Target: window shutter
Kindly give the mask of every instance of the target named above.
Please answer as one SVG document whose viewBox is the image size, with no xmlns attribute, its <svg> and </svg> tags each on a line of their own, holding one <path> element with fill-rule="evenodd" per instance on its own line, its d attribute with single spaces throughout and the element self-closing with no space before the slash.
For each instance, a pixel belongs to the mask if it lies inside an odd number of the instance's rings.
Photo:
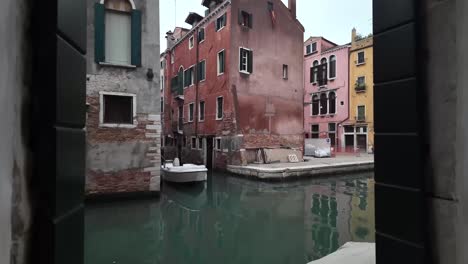
<svg viewBox="0 0 468 264">
<path fill-rule="evenodd" d="M 239 71 L 243 70 L 242 69 L 242 55 L 244 51 L 244 49 L 240 48 L 239 53 Z"/>
<path fill-rule="evenodd" d="M 141 11 L 139 10 L 132 10 L 131 19 L 131 61 L 132 65 L 139 66 L 141 66 L 141 26 L 142 22 L 141 15 Z"/>
<path fill-rule="evenodd" d="M 95 62 L 97 63 L 106 61 L 105 60 L 105 8 L 103 4 L 97 3 L 95 5 L 95 58 Z"/>
<path fill-rule="evenodd" d="M 249 14 L 249 21 L 248 19 L 249 26 L 248 24 L 249 28 L 251 28 L 252 30 L 253 26 L 253 15 L 251 14 Z"/>
<path fill-rule="evenodd" d="M 239 9 L 238 14 L 238 21 L 239 25 L 242 25 L 243 21 L 243 14 L 242 10 Z"/>
<path fill-rule="evenodd" d="M 313 83 L 314 81 L 314 67 L 311 67 L 310 70 L 310 83 Z"/>
<path fill-rule="evenodd" d="M 249 73 L 253 73 L 253 51 L 248 51 L 248 63 L 247 70 Z"/>
</svg>

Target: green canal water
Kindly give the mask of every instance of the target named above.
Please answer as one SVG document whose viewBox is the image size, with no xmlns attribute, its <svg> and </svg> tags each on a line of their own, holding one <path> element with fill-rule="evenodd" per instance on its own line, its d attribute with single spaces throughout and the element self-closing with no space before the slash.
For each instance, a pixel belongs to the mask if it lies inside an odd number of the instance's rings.
<svg viewBox="0 0 468 264">
<path fill-rule="evenodd" d="M 148 201 L 132 201 L 87 205 L 85 219 L 85 264 L 221 264 L 298 264 L 317 259 L 335 251 L 347 241 L 374 242 L 374 185 L 373 174 L 349 175 L 345 177 L 310 180 L 284 183 L 265 183 L 234 177 L 224 174 L 216 173 L 210 176 L 207 183 L 190 186 L 164 185 L 160 198 Z"/>
</svg>

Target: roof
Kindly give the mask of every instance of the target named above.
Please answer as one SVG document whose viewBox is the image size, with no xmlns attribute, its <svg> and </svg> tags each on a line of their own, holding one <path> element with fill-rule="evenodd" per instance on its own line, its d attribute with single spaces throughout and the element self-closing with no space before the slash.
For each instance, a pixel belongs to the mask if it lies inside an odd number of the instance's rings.
<svg viewBox="0 0 468 264">
<path fill-rule="evenodd" d="M 202 20 L 203 18 L 202 16 L 194 12 L 190 12 L 188 16 L 185 21 L 187 23 L 191 25 L 193 25 L 195 21 L 199 21 L 198 22 Z"/>
<path fill-rule="evenodd" d="M 223 1 L 221 0 L 203 0 L 202 3 L 202 5 L 208 8 L 210 7 L 210 3 L 213 2 L 220 3 Z"/>
<path fill-rule="evenodd" d="M 321 39 L 333 45 L 337 46 L 339 45 L 321 36 L 311 36 L 310 38 L 305 41 L 305 42 L 316 39 Z"/>
</svg>

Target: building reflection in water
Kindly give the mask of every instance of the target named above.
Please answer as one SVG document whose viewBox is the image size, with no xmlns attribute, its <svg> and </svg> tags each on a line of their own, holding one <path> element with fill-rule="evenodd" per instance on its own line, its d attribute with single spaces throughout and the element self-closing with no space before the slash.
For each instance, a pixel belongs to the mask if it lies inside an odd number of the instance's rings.
<svg viewBox="0 0 468 264">
<path fill-rule="evenodd" d="M 272 264 L 305 263 L 331 253 L 348 241 L 374 241 L 374 196 L 372 175 L 351 176 L 346 178 L 351 180 L 329 179 L 283 183 L 264 183 L 231 177 L 223 174 L 210 177 L 207 184 L 188 186 L 164 185 L 160 199 L 151 201 L 140 201 L 87 206 L 86 214 L 85 251 L 85 264 L 104 263 L 137 263 L 186 264 L 237 263 L 250 264 L 267 263 Z"/>
</svg>

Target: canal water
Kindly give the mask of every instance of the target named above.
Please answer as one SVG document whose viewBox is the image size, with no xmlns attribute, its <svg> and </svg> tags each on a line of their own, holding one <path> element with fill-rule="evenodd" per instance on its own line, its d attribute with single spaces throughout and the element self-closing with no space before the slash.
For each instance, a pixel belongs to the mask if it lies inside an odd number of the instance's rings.
<svg viewBox="0 0 468 264">
<path fill-rule="evenodd" d="M 189 186 L 164 185 L 160 198 L 147 201 L 132 201 L 87 205 L 85 219 L 85 264 L 220 264 L 302 264 L 322 257 L 337 250 L 340 246 L 349 241 L 374 242 L 374 185 L 373 174 L 349 175 L 345 177 L 320 179 L 283 183 L 265 183 L 216 173 L 210 176 L 207 183 Z"/>
</svg>

